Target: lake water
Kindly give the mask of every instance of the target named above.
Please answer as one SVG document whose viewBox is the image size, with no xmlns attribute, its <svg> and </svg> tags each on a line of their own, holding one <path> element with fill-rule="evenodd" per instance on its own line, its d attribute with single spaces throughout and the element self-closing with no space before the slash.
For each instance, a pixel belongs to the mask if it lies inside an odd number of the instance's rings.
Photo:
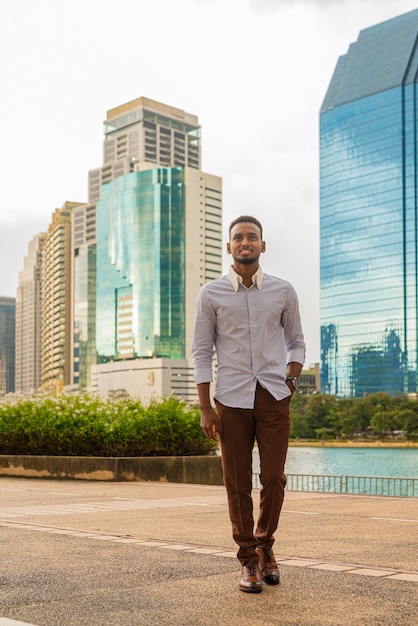
<svg viewBox="0 0 418 626">
<path fill-rule="evenodd" d="M 293 474 L 375 476 L 418 478 L 418 448 L 344 448 L 310 447 L 289 447 L 286 465 L 286 474 Z M 255 447 L 253 472 L 258 473 L 259 466 L 258 451 Z"/>
</svg>

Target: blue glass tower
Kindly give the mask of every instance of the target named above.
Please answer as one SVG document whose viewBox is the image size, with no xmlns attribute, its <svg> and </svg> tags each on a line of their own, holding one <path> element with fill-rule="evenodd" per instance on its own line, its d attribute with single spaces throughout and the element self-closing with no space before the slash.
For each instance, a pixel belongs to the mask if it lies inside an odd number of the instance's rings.
<svg viewBox="0 0 418 626">
<path fill-rule="evenodd" d="M 320 111 L 320 273 L 321 295 L 321 391 L 342 396 L 361 396 L 381 390 L 393 394 L 417 392 L 418 328 L 418 91 L 418 9 L 360 32 L 358 40 L 338 62 Z"/>
</svg>

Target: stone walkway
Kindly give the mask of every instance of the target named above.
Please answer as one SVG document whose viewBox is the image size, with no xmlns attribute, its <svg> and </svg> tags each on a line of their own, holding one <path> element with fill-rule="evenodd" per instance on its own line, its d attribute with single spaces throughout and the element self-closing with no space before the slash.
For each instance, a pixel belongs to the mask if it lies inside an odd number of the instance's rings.
<svg viewBox="0 0 418 626">
<path fill-rule="evenodd" d="M 389 498 L 288 492 L 275 547 L 276 558 L 280 563 L 282 583 L 278 588 L 264 586 L 263 594 L 242 594 L 238 589 L 240 570 L 230 532 L 224 487 L 159 483 L 108 483 L 0 478 L 0 546 L 3 564 L 0 575 L 0 624 L 26 623 L 36 626 L 90 624 L 123 625 L 156 623 L 178 625 L 288 624 L 413 625 L 418 613 L 418 500 L 409 498 Z"/>
</svg>

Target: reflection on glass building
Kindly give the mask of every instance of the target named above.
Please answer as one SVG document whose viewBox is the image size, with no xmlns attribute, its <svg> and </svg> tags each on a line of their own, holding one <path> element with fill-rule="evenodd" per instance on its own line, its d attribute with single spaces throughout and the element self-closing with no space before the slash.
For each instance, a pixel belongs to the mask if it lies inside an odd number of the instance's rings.
<svg viewBox="0 0 418 626">
<path fill-rule="evenodd" d="M 15 298 L 0 296 L 0 397 L 15 391 L 15 319 L 16 303 Z"/>
<path fill-rule="evenodd" d="M 98 362 L 139 357 L 154 357 L 185 358 L 185 231 L 184 176 L 183 168 L 159 168 L 135 173 L 119 178 L 103 187 L 97 207 L 97 314 L 97 344 Z"/>
<path fill-rule="evenodd" d="M 391 393 L 417 393 L 418 261 L 418 191 L 417 187 L 418 153 L 417 133 L 418 125 L 418 9 L 360 32 L 359 38 L 338 61 L 321 109 L 320 122 L 320 196 L 321 316 L 321 385 L 324 392 L 344 396 L 359 396 L 380 391 Z"/>
<path fill-rule="evenodd" d="M 95 214 L 96 208 L 93 203 L 76 207 L 73 211 L 72 245 L 73 261 L 73 285 L 72 289 L 73 305 L 72 309 L 73 313 L 72 380 L 72 385 L 76 385 L 80 389 L 87 389 L 90 385 L 90 374 L 91 368 L 96 362 L 95 334 L 96 296 L 96 246 L 95 239 L 96 233 Z"/>
</svg>

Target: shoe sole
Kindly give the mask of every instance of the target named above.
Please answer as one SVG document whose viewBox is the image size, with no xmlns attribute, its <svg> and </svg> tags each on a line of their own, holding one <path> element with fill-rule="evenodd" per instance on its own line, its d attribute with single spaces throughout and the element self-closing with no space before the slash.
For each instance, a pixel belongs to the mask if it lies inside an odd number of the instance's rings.
<svg viewBox="0 0 418 626">
<path fill-rule="evenodd" d="M 247 593 L 259 593 L 262 591 L 262 587 L 261 586 L 258 588 L 247 588 L 239 587 L 240 591 Z"/>
</svg>

